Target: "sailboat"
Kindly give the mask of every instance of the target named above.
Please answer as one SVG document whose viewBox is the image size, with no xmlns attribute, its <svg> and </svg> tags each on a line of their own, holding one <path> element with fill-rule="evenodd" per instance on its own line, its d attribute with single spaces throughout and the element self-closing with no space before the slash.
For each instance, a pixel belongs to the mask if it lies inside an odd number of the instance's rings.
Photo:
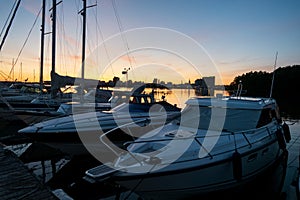
<svg viewBox="0 0 300 200">
<path fill-rule="evenodd" d="M 52 16 L 52 61 L 51 82 L 51 88 L 45 93 L 40 93 L 34 96 L 31 95 L 28 103 L 24 104 L 24 99 L 22 104 L 18 103 L 13 104 L 14 114 L 20 119 L 28 124 L 37 123 L 51 117 L 53 117 L 71 114 L 74 107 L 77 111 L 86 112 L 91 110 L 86 108 L 92 108 L 97 111 L 110 109 L 108 102 L 112 97 L 112 90 L 106 89 L 99 89 L 104 86 L 114 87 L 119 79 L 118 77 L 114 77 L 113 80 L 106 82 L 91 79 L 87 79 L 82 76 L 81 78 L 77 78 L 68 76 L 62 76 L 55 72 L 55 61 L 56 13 L 56 1 L 53 1 Z M 43 0 L 42 11 L 41 41 L 40 84 L 36 86 L 36 90 L 44 90 L 43 73 L 43 59 L 44 45 L 45 1 Z M 83 56 L 82 57 L 83 62 L 82 65 L 82 71 L 84 71 L 85 39 L 85 30 L 83 36 L 82 52 Z M 72 93 L 67 93 L 62 91 L 61 89 L 67 86 L 72 87 L 78 92 Z M 93 87 L 93 89 L 85 94 L 85 88 Z M 82 13 L 85 18 L 86 7 L 86 3 Z M 75 87 L 75 82 L 85 83 Z M 84 23 L 84 31 L 85 29 L 85 21 Z M 7 107 L 4 103 L 3 107 Z"/>
<path fill-rule="evenodd" d="M 154 97 L 154 93 L 146 94 L 143 90 L 149 85 L 145 84 L 138 88 L 134 88 L 129 94 L 120 94 L 123 92 L 114 92 L 116 93 L 108 103 L 113 109 L 107 112 L 98 112 L 96 106 L 98 103 L 93 102 L 89 105 L 84 101 L 77 104 L 71 104 L 73 112 L 76 109 L 76 114 L 53 119 L 34 124 L 18 131 L 19 133 L 28 137 L 35 141 L 41 142 L 49 145 L 71 155 L 88 153 L 79 137 L 78 132 L 79 130 L 83 131 L 86 135 L 96 135 L 99 129 L 99 125 L 100 123 L 104 131 L 107 131 L 118 127 L 117 121 L 122 124 L 126 124 L 132 120 L 138 121 L 142 124 L 149 119 L 150 114 L 159 117 L 153 127 L 159 126 L 165 123 L 162 119 L 166 118 L 168 120 L 178 114 L 182 110 L 176 106 L 178 105 L 173 105 L 164 100 L 158 102 Z M 84 76 L 85 50 L 85 28 L 86 6 L 86 1 L 83 1 L 83 7 L 82 14 L 84 19 L 83 21 L 84 29 L 83 27 L 82 62 L 82 77 L 76 80 L 78 82 L 84 87 L 88 85 L 95 85 L 99 88 L 104 86 L 103 84 L 114 87 L 119 78 L 115 76 L 112 81 L 105 83 L 94 80 L 86 79 Z M 51 81 L 52 91 L 56 90 L 62 85 L 73 84 L 76 78 L 70 77 L 64 77 L 57 75 L 52 69 L 51 76 Z M 129 135 L 117 133 L 121 136 L 118 140 L 123 142 L 128 140 Z M 158 105 L 159 109 L 152 113 L 149 112 L 154 107 Z M 84 113 L 78 113 L 78 111 L 83 109 L 87 111 Z M 97 123 L 95 126 L 90 124 L 91 120 Z M 78 124 L 82 128 L 78 129 Z M 108 108 L 100 104 L 104 108 Z M 126 98 L 122 99 L 124 95 Z"/>
<path fill-rule="evenodd" d="M 19 114 L 26 113 L 29 111 L 42 111 L 46 113 L 55 109 L 48 106 L 49 105 L 41 104 L 35 105 L 30 103 L 35 97 L 42 95 L 47 95 L 47 91 L 41 85 L 37 84 L 27 84 L 25 79 L 25 83 L 17 83 L 15 79 L 13 84 L 9 87 L 4 89 L 1 89 L 0 96 L 1 97 L 0 104 L 1 115 L 4 115 L 1 118 L 1 123 L 9 123 L 15 121 L 19 121 L 20 119 L 18 116 Z M 3 45 L 13 20 L 18 9 L 19 8 L 20 0 L 15 2 L 14 13 L 6 30 L 5 35 L 1 43 L 1 49 Z"/>
<path fill-rule="evenodd" d="M 81 71 L 82 73 L 80 78 L 76 77 L 64 76 L 59 75 L 55 70 L 55 49 L 56 17 L 56 1 L 53 1 L 52 26 L 52 69 L 50 74 L 51 76 L 51 96 L 41 96 L 33 100 L 32 103 L 44 103 L 56 106 L 67 102 L 74 101 L 82 103 L 107 103 L 112 96 L 112 90 L 106 89 L 100 89 L 106 87 L 114 88 L 119 79 L 118 77 L 113 77 L 113 79 L 107 82 L 92 79 L 88 79 L 84 76 L 85 66 L 85 60 L 86 26 L 86 11 L 87 9 L 86 0 L 83 0 L 83 9 L 79 13 L 82 15 L 83 19 L 82 48 L 82 62 Z M 74 94 L 65 95 L 60 89 L 67 86 L 73 86 L 77 83 L 78 92 Z M 86 90 L 91 90 L 85 94 L 85 90 Z M 80 104 L 74 104 L 72 105 L 80 106 Z M 42 83 L 42 73 L 41 75 L 41 85 Z M 42 71 L 42 62 L 41 64 L 41 73 Z M 90 6 L 88 8 L 95 6 L 96 5 Z M 92 90 L 90 88 L 94 88 Z M 40 48 L 43 49 L 43 47 Z"/>
</svg>

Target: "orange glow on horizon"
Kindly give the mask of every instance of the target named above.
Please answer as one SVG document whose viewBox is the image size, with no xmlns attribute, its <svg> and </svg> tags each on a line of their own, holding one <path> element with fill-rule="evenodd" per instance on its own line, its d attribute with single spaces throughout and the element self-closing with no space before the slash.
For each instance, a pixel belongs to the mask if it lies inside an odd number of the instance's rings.
<svg viewBox="0 0 300 200">
<path fill-rule="evenodd" d="M 2 64 L 0 68 L 0 81 L 13 81 L 17 78 L 17 81 L 23 81 L 27 78 L 27 82 L 39 82 L 40 74 L 40 67 L 38 63 L 33 63 L 35 64 L 27 65 L 28 66 L 33 66 L 35 67 L 30 67 L 30 69 L 25 69 L 24 70 L 25 66 L 23 63 L 22 75 L 20 75 L 20 67 L 15 66 L 15 69 L 13 73 L 11 73 L 10 78 L 5 77 L 9 74 L 9 73 L 11 69 L 11 65 L 7 64 Z M 197 79 L 202 77 L 198 77 L 190 76 L 188 80 L 164 80 L 160 79 L 160 81 L 169 82 L 169 81 L 173 83 L 174 84 L 179 84 L 183 81 L 183 83 L 186 83 L 190 80 L 192 84 Z M 236 75 L 231 75 L 224 73 L 225 74 L 221 75 L 222 79 L 224 85 L 229 85 L 233 80 Z M 50 76 L 51 66 L 47 64 L 47 66 L 45 70 L 44 68 L 44 73 L 43 80 L 46 81 L 51 81 Z M 99 80 L 106 81 L 112 80 L 112 79 L 114 75 L 107 74 L 103 74 L 103 76 L 99 77 Z M 129 80 L 136 81 L 138 81 L 150 82 L 153 80 L 151 75 L 150 80 L 139 80 L 144 78 L 140 78 L 137 80 L 134 76 L 133 78 L 133 74 L 129 74 Z M 63 76 L 68 75 L 66 76 L 79 77 L 76 73 L 76 71 L 75 70 L 75 74 L 72 72 L 68 72 L 68 74 L 57 72 L 59 74 Z M 125 81 L 125 76 L 120 73 L 115 75 L 116 76 L 120 77 L 122 81 Z M 20 80 L 20 77 L 22 77 L 22 80 Z M 78 56 L 73 56 L 77 57 L 78 60 Z M 157 78 L 158 77 L 153 77 L 153 78 Z M 91 77 L 87 77 L 85 78 L 89 78 Z M 217 85 L 220 83 L 216 83 Z"/>
</svg>

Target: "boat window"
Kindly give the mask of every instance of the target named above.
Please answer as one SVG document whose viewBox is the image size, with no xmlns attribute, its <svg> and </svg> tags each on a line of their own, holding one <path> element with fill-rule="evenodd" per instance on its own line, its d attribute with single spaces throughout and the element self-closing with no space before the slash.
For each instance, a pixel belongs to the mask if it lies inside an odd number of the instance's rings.
<svg viewBox="0 0 300 200">
<path fill-rule="evenodd" d="M 147 97 L 147 101 L 150 103 L 155 103 L 153 102 L 152 102 L 151 97 Z"/>
<path fill-rule="evenodd" d="M 129 102 L 132 103 L 133 103 L 134 97 L 131 96 L 129 99 Z"/>
<path fill-rule="evenodd" d="M 136 97 L 131 96 L 130 98 L 130 102 L 133 103 L 137 103 L 137 101 Z"/>
<path fill-rule="evenodd" d="M 206 106 L 188 105 L 183 111 L 181 117 L 181 125 L 186 127 L 202 129 L 219 130 L 221 128 L 224 130 L 234 132 L 252 129 L 256 128 L 261 111 L 262 110 L 244 109 L 231 109 L 218 107 L 214 107 L 214 108 Z"/>
<path fill-rule="evenodd" d="M 274 109 L 268 108 L 267 109 L 263 109 L 260 116 L 259 120 L 257 124 L 257 128 L 261 127 L 266 125 L 272 121 L 272 119 L 276 117 L 276 113 Z"/>
</svg>

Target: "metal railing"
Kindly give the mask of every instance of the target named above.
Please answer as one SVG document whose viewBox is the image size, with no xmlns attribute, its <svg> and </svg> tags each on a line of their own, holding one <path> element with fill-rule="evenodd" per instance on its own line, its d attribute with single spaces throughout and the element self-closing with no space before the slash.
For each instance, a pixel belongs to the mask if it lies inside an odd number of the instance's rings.
<svg viewBox="0 0 300 200">
<path fill-rule="evenodd" d="M 250 129 L 245 131 L 229 132 L 231 131 L 222 130 L 222 136 L 234 136 L 234 138 L 235 150 L 236 150 L 245 146 L 249 146 L 249 148 L 252 148 L 253 144 L 261 141 L 267 138 L 268 137 L 272 138 L 272 135 L 275 135 L 276 130 L 277 130 L 279 125 L 273 122 L 265 126 L 255 129 Z M 156 139 L 128 141 L 123 144 L 124 146 L 128 146 L 132 144 L 146 143 L 161 142 L 165 142 L 175 140 L 184 140 L 193 138 L 200 147 L 201 149 L 202 147 L 204 151 L 206 151 L 208 156 L 212 159 L 213 159 L 213 155 L 209 152 L 205 146 L 201 143 L 199 139 L 207 137 L 220 137 L 220 133 L 215 135 L 197 135 L 186 137 L 176 137 L 176 135 L 175 134 L 172 138 Z M 138 120 L 115 128 L 107 132 L 100 136 L 100 141 L 106 146 L 118 157 L 121 155 L 116 151 L 108 144 L 104 141 L 104 137 L 120 128 L 125 128 L 130 129 L 130 125 L 138 123 L 148 122 L 150 118 L 145 118 L 147 119 Z M 252 135 L 256 133 L 262 132 L 263 131 L 267 133 L 264 137 L 263 137 L 258 140 L 251 142 L 247 135 L 251 134 Z M 236 134 L 241 134 L 247 143 L 247 145 L 237 147 L 235 135 L 238 135 Z M 128 151 L 127 151 L 133 159 L 137 161 L 142 165 L 142 163 L 132 152 Z M 269 130 L 273 127 L 270 126 L 277 126 L 273 128 L 275 130 Z"/>
</svg>

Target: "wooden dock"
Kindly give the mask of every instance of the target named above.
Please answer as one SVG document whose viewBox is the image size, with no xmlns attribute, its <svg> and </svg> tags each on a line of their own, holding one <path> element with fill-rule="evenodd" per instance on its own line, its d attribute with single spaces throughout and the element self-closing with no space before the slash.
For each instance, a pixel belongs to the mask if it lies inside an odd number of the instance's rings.
<svg viewBox="0 0 300 200">
<path fill-rule="evenodd" d="M 53 193 L 36 178 L 34 174 L 30 172 L 28 168 L 22 163 L 14 153 L 8 150 L 4 149 L 0 143 L 0 194 L 1 200 L 12 199 L 58 199 Z"/>
</svg>

